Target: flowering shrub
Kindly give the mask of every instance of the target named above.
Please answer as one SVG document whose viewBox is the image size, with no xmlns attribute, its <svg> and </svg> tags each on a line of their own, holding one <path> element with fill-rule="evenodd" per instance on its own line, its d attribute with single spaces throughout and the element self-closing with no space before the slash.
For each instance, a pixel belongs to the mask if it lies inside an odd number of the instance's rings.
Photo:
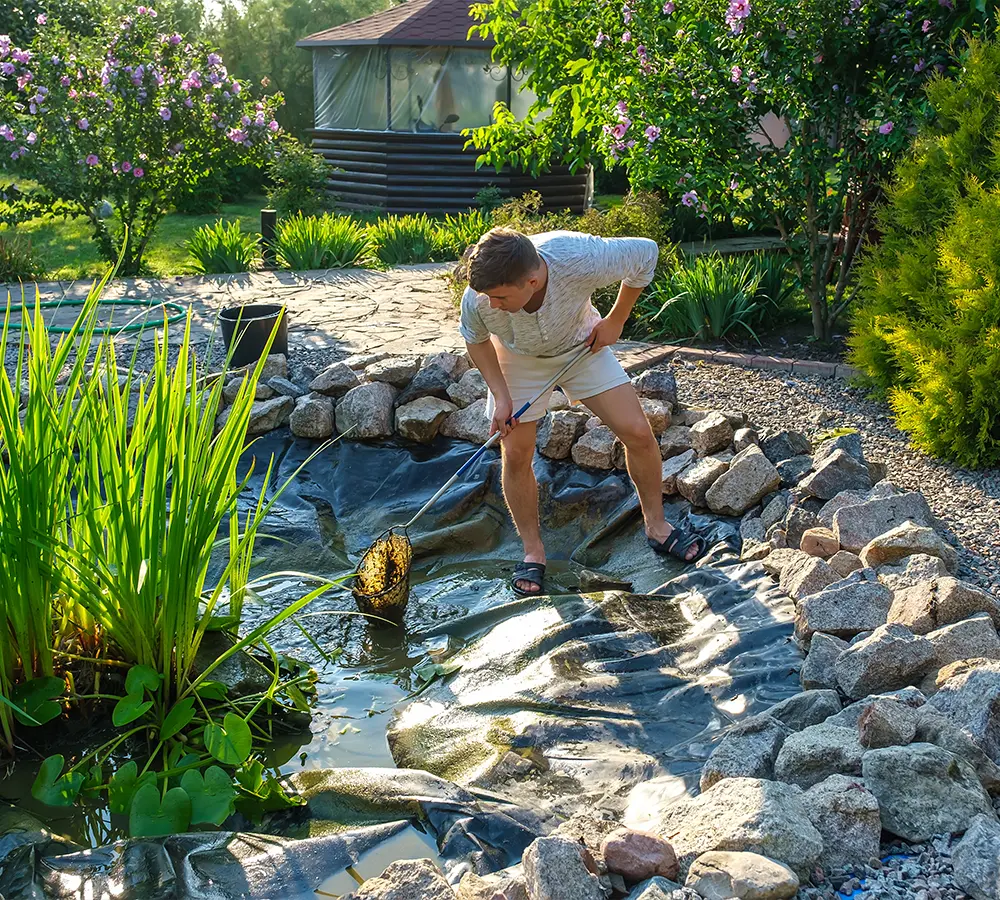
<svg viewBox="0 0 1000 900">
<path fill-rule="evenodd" d="M 5 34 L 0 39 L 0 166 L 15 167 L 89 219 L 102 254 L 112 263 L 120 258 L 122 274 L 138 274 L 147 243 L 177 193 L 208 167 L 228 167 L 268 153 L 279 127 L 273 116 L 280 96 L 254 102 L 240 82 L 230 77 L 219 55 L 189 43 L 180 35 L 159 32 L 156 9 L 139 6 L 135 14 L 113 24 L 93 40 L 75 40 L 58 25 L 40 27 L 29 48 L 17 48 Z M 116 214 L 111 218 L 101 217 L 101 206 L 107 199 Z"/>
<path fill-rule="evenodd" d="M 538 0 L 526 7 L 503 0 L 474 5 L 481 36 L 495 38 L 500 62 L 532 61 L 525 80 L 539 97 L 527 118 L 519 121 L 500 103 L 491 126 L 467 132 L 486 164 L 522 165 L 536 172 L 556 160 L 578 167 L 596 156 L 627 168 L 633 188 L 657 188 L 674 199 L 671 205 L 710 219 L 728 214 L 776 228 L 785 240 L 801 283 L 811 302 L 816 338 L 829 338 L 837 318 L 853 297 L 853 260 L 871 227 L 873 203 L 923 111 L 925 82 L 952 66 L 952 42 L 962 28 L 976 28 L 996 11 L 993 1 L 953 7 L 953 0 L 629 0 L 586 0 L 571 6 L 557 0 Z"/>
</svg>

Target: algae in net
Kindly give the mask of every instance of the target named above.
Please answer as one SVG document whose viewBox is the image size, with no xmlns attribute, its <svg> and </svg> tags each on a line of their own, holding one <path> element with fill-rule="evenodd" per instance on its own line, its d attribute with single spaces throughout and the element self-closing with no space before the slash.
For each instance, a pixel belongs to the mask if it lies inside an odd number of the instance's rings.
<svg viewBox="0 0 1000 900">
<path fill-rule="evenodd" d="M 398 624 L 402 621 L 408 599 L 410 570 L 412 559 L 412 547 L 406 535 L 390 530 L 378 538 L 366 552 L 359 563 L 353 588 L 353 595 L 360 611 Z"/>
</svg>

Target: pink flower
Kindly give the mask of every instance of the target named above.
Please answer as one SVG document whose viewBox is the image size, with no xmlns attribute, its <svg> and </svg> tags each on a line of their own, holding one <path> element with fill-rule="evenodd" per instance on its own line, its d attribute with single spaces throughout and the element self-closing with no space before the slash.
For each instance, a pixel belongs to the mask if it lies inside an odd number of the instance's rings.
<svg viewBox="0 0 1000 900">
<path fill-rule="evenodd" d="M 626 117 L 628 112 L 628 108 L 627 103 L 623 100 L 619 100 L 616 105 L 616 109 L 619 117 Z"/>
<path fill-rule="evenodd" d="M 893 121 L 888 121 L 879 126 L 878 132 L 883 135 L 887 135 L 893 131 L 894 125 Z"/>
<path fill-rule="evenodd" d="M 664 15 L 669 15 L 673 14 L 676 8 L 675 4 L 672 0 L 668 0 L 664 4 L 662 10 Z"/>
<path fill-rule="evenodd" d="M 742 77 L 742 71 L 740 67 L 733 65 L 731 72 L 731 81 L 734 83 L 739 83 Z"/>
<path fill-rule="evenodd" d="M 36 18 L 36 23 L 40 26 L 46 25 L 47 19 L 46 14 L 39 14 Z"/>
<path fill-rule="evenodd" d="M 932 26 L 931 20 L 925 19 L 922 24 L 922 32 L 925 33 L 929 32 Z"/>
<path fill-rule="evenodd" d="M 89 154 L 85 159 L 86 165 L 92 167 L 98 165 L 99 161 L 99 157 L 95 154 Z"/>
<path fill-rule="evenodd" d="M 13 63 L 9 62 L 4 62 L 0 67 L 0 73 L 7 77 L 15 73 L 16 69 Z"/>
<path fill-rule="evenodd" d="M 738 189 L 739 185 L 738 181 L 735 178 L 730 181 L 729 187 L 730 191 L 735 191 Z"/>
<path fill-rule="evenodd" d="M 207 62 L 209 66 L 216 66 L 221 65 L 222 59 L 220 55 L 214 52 L 209 54 L 208 53 Z"/>
<path fill-rule="evenodd" d="M 240 129 L 231 128 L 227 134 L 227 136 L 232 142 L 240 144 L 247 140 L 248 136 L 246 132 Z"/>
<path fill-rule="evenodd" d="M 168 107 L 163 107 L 159 109 L 159 114 L 162 120 L 166 122 L 171 120 L 172 115 L 171 111 Z"/>
<path fill-rule="evenodd" d="M 146 14 L 147 10 L 148 9 L 144 6 L 139 6 L 137 9 L 137 14 L 142 15 Z"/>
<path fill-rule="evenodd" d="M 70 89 L 68 92 L 68 97 L 73 100 L 77 99 L 78 95 L 77 91 L 74 89 Z"/>
<path fill-rule="evenodd" d="M 238 82 L 234 81 L 231 85 L 231 91 L 233 95 L 239 95 L 242 89 L 241 86 Z"/>
<path fill-rule="evenodd" d="M 725 19 L 734 34 L 742 33 L 744 26 L 743 20 L 750 16 L 750 5 L 749 0 L 731 0 Z"/>
<path fill-rule="evenodd" d="M 63 76 L 60 80 L 60 84 L 64 87 L 68 87 L 71 83 L 71 79 L 67 76 Z"/>
<path fill-rule="evenodd" d="M 189 109 L 193 107 L 193 100 L 189 97 L 184 100 L 184 106 Z"/>
<path fill-rule="evenodd" d="M 279 123 L 275 120 L 271 120 L 267 126 L 272 133 L 276 133 L 280 128 Z"/>
<path fill-rule="evenodd" d="M 627 131 L 630 123 L 626 120 L 621 122 L 611 128 L 611 133 L 616 139 L 621 140 Z"/>
<path fill-rule="evenodd" d="M 657 126 L 651 125 L 645 129 L 645 133 L 647 140 L 651 143 L 655 142 L 660 135 L 661 131 Z"/>
<path fill-rule="evenodd" d="M 628 5 L 623 5 L 623 20 L 625 24 L 630 24 L 633 16 L 633 13 L 631 9 Z"/>
<path fill-rule="evenodd" d="M 622 36 L 621 40 L 622 44 L 631 42 L 631 35 L 630 31 L 625 31 Z"/>
<path fill-rule="evenodd" d="M 86 118 L 82 118 L 76 122 L 77 126 L 79 130 L 85 131 L 89 129 L 89 123 Z"/>
<path fill-rule="evenodd" d="M 36 132 L 32 131 L 26 135 L 26 142 L 30 145 L 35 144 L 37 140 L 37 136 Z"/>
<path fill-rule="evenodd" d="M 122 172 L 128 173 L 132 170 L 132 166 L 131 162 L 127 161 L 123 161 L 120 166 Z"/>
<path fill-rule="evenodd" d="M 137 179 L 141 179 L 144 175 L 144 169 L 136 167 L 132 172 L 133 176 Z"/>
<path fill-rule="evenodd" d="M 694 207 L 698 200 L 697 193 L 693 190 L 691 190 L 682 195 L 681 200 L 682 204 L 688 207 Z"/>
<path fill-rule="evenodd" d="M 170 44 L 175 46 L 180 44 L 183 39 L 180 34 L 175 33 L 171 36 L 169 40 Z"/>
</svg>

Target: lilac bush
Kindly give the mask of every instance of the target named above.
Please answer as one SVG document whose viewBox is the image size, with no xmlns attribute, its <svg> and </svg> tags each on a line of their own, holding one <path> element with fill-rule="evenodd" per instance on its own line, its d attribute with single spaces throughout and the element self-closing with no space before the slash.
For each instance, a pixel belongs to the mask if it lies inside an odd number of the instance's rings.
<svg viewBox="0 0 1000 900">
<path fill-rule="evenodd" d="M 0 166 L 32 179 L 90 221 L 102 255 L 112 264 L 121 258 L 120 274 L 139 274 L 147 243 L 180 190 L 211 168 L 237 165 L 269 155 L 280 130 L 274 115 L 281 95 L 254 100 L 247 86 L 229 75 L 221 57 L 204 46 L 193 44 L 177 33 L 163 33 L 158 27 L 156 9 L 139 5 L 134 14 L 109 24 L 95 39 L 75 39 L 58 25 L 41 23 L 29 48 L 16 47 L 7 35 L 0 35 Z M 102 216 L 105 200 L 110 202 L 114 216 Z"/>
<path fill-rule="evenodd" d="M 961 5 L 961 11 L 949 0 L 582 0 L 571 6 L 560 0 L 536 0 L 528 6 L 503 0 L 475 5 L 481 35 L 496 39 L 498 60 L 511 63 L 532 60 L 525 82 L 539 95 L 528 119 L 520 122 L 498 104 L 493 126 L 468 132 L 484 163 L 522 165 L 537 172 L 555 160 L 579 167 L 599 155 L 610 165 L 624 165 L 634 188 L 660 190 L 669 206 L 712 220 L 737 218 L 776 229 L 784 239 L 812 308 L 815 337 L 829 339 L 836 321 L 853 296 L 855 254 L 872 228 L 872 208 L 894 163 L 905 150 L 926 108 L 924 89 L 929 80 L 949 71 L 965 30 L 975 30 L 994 17 L 994 0 Z"/>
</svg>

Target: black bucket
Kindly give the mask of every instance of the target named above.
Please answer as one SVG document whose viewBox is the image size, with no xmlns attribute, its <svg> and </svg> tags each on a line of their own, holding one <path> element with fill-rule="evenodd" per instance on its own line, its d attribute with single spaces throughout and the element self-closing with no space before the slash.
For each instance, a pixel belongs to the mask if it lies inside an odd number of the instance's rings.
<svg viewBox="0 0 1000 900">
<path fill-rule="evenodd" d="M 223 335 L 227 351 L 231 351 L 230 366 L 237 368 L 255 363 L 263 353 L 267 342 L 277 322 L 278 327 L 269 354 L 287 354 L 287 312 L 284 306 L 275 304 L 249 304 L 242 306 L 225 308 L 220 313 Z"/>
</svg>

